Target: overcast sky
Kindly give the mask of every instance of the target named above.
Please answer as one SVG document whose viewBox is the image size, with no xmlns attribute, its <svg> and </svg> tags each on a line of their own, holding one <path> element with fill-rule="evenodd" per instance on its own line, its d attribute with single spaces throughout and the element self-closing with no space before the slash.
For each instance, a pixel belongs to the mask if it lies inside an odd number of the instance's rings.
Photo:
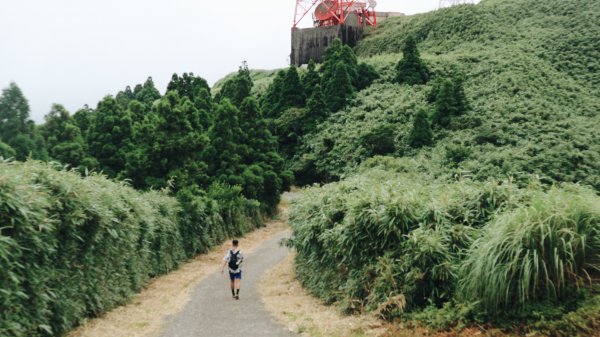
<svg viewBox="0 0 600 337">
<path fill-rule="evenodd" d="M 290 51 L 290 30 L 293 20 L 295 0 L 231 0 L 227 1 L 185 0 L 0 0 L 0 88 L 5 88 L 12 80 L 19 85 L 30 102 L 32 118 L 40 124 L 52 103 L 64 104 L 72 113 L 85 104 L 95 107 L 98 101 L 107 94 L 115 94 L 126 86 L 144 82 L 151 75 L 162 93 L 173 73 L 192 72 L 207 79 L 210 84 L 238 68 L 242 60 L 247 60 L 251 68 L 268 69 L 286 67 Z M 440 0 L 378 0 L 379 11 L 397 11 L 411 14 L 435 9 Z"/>
</svg>

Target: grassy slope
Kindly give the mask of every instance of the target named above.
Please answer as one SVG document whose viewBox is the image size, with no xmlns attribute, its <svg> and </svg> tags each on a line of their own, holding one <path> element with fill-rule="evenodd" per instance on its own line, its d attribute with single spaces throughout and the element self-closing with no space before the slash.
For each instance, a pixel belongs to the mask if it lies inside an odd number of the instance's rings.
<svg viewBox="0 0 600 337">
<path fill-rule="evenodd" d="M 375 66 L 384 76 L 377 84 L 359 93 L 351 106 L 333 116 L 313 134 L 306 137 L 305 159 L 314 160 L 318 169 L 336 178 L 380 150 L 369 141 L 378 130 L 391 129 L 396 147 L 395 154 L 419 157 L 435 172 L 443 175 L 466 171 L 483 180 L 490 176 L 519 175 L 523 172 L 537 174 L 547 181 L 583 181 L 600 189 L 600 179 L 597 174 L 600 169 L 600 137 L 598 133 L 600 102 L 600 52 L 597 46 L 600 40 L 600 3 L 592 0 L 560 1 L 507 0 L 485 0 L 477 6 L 460 6 L 415 16 L 390 19 L 369 34 L 356 49 L 361 59 Z M 452 130 L 436 132 L 436 146 L 416 152 L 406 150 L 403 139 L 410 129 L 411 116 L 418 107 L 427 106 L 426 98 L 431 86 L 405 86 L 390 83 L 403 41 L 408 34 L 416 36 L 423 57 L 438 77 L 461 73 L 466 77 L 465 90 L 472 108 L 471 112 L 454 121 Z"/>
</svg>

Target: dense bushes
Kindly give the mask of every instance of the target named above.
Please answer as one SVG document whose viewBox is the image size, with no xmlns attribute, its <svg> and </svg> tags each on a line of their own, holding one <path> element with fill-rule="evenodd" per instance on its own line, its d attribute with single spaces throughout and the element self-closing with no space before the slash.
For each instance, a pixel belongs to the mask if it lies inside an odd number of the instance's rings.
<svg viewBox="0 0 600 337">
<path fill-rule="evenodd" d="M 600 269 L 600 198 L 590 189 L 575 185 L 546 189 L 533 180 L 527 188 L 520 188 L 508 181 L 495 182 L 451 181 L 420 173 L 419 166 L 407 159 L 380 158 L 368 161 L 358 174 L 337 183 L 308 189 L 294 206 L 289 219 L 295 233 L 289 242 L 298 252 L 296 263 L 299 278 L 313 293 L 329 302 L 339 301 L 348 310 L 373 310 L 388 318 L 400 316 L 412 317 L 426 309 L 452 307 L 456 316 L 449 324 L 455 324 L 458 319 L 469 321 L 480 317 L 489 322 L 518 313 L 533 314 L 522 308 L 537 304 L 543 311 L 557 305 L 556 300 L 578 302 L 582 295 L 591 291 L 592 280 L 597 279 Z M 578 308 L 576 304 L 558 310 L 556 318 Z"/>
<path fill-rule="evenodd" d="M 97 315 L 122 303 L 145 285 L 149 278 L 172 270 L 188 257 L 209 247 L 229 236 L 242 234 L 260 223 L 258 203 L 249 201 L 241 196 L 241 191 L 224 186 L 213 186 L 202 196 L 201 192 L 182 197 L 184 209 L 176 199 L 158 191 L 140 193 L 121 183 L 111 182 L 99 174 L 82 178 L 79 173 L 66 171 L 36 162 L 1 162 L 0 167 L 0 265 L 0 336 L 51 336 L 60 334 L 81 322 L 84 317 Z"/>
<path fill-rule="evenodd" d="M 386 140 L 395 143 L 391 156 L 431 157 L 430 166 L 436 171 L 451 175 L 466 174 L 482 182 L 491 177 L 501 178 L 511 174 L 519 181 L 528 174 L 537 174 L 543 183 L 582 182 L 600 190 L 600 139 L 595 129 L 599 122 L 600 102 L 597 83 L 599 64 L 593 37 L 600 31 L 598 16 L 600 9 L 597 1 L 585 0 L 570 1 L 488 0 L 476 5 L 457 6 L 428 13 L 387 20 L 361 40 L 356 48 L 358 60 L 373 66 L 382 77 L 375 84 L 357 93 L 344 109 L 333 114 L 300 141 L 296 155 L 297 169 L 312 168 L 306 175 L 336 180 L 353 171 L 357 165 L 373 155 L 367 134 L 376 129 L 393 130 Z M 421 57 L 429 69 L 430 81 L 423 85 L 392 84 L 396 79 L 398 62 L 404 58 L 403 51 L 409 36 L 414 36 Z M 431 146 L 419 147 L 420 142 L 414 142 L 411 135 L 412 123 L 421 109 L 426 110 L 434 130 Z M 446 153 L 450 154 L 452 165 L 447 165 Z"/>
</svg>

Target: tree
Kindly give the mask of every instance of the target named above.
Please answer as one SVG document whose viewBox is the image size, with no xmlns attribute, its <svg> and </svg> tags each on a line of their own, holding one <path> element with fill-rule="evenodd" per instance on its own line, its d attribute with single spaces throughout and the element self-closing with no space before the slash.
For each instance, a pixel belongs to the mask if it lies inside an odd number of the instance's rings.
<svg viewBox="0 0 600 337">
<path fill-rule="evenodd" d="M 354 88 L 352 85 L 352 80 L 348 71 L 348 66 L 341 61 L 339 61 L 335 67 L 335 71 L 329 79 L 325 82 L 324 93 L 327 100 L 329 110 L 333 112 L 340 111 L 354 94 Z"/>
<path fill-rule="evenodd" d="M 316 70 L 316 63 L 311 59 L 308 64 L 307 71 L 302 77 L 302 84 L 306 97 L 309 98 L 311 97 L 316 86 L 321 83 L 321 78 L 319 74 Z"/>
<path fill-rule="evenodd" d="M 87 135 L 92 119 L 94 115 L 94 110 L 90 108 L 86 105 L 73 114 L 73 123 L 78 126 L 81 132 L 84 139 L 86 139 Z"/>
<path fill-rule="evenodd" d="M 15 158 L 18 160 L 24 160 L 31 155 L 34 159 L 47 160 L 47 155 L 44 142 L 34 122 L 29 119 L 30 108 L 27 100 L 18 86 L 12 81 L 8 88 L 4 89 L 0 98 L 0 140 L 12 148 L 15 152 Z"/>
<path fill-rule="evenodd" d="M 171 80 L 167 86 L 167 91 L 177 91 L 181 98 L 186 97 L 192 102 L 195 102 L 198 97 L 204 99 L 207 97 L 203 97 L 202 92 L 205 91 L 210 92 L 210 88 L 206 80 L 198 76 L 196 76 L 192 73 L 183 73 L 181 77 L 177 74 L 173 74 Z"/>
<path fill-rule="evenodd" d="M 266 205 L 270 208 L 276 206 L 279 201 L 280 192 L 289 188 L 293 178 L 291 172 L 285 171 L 283 158 L 277 152 L 277 139 L 271 134 L 267 122 L 263 117 L 257 101 L 254 97 L 248 97 L 243 102 L 240 109 L 240 123 L 244 139 L 241 140 L 241 145 L 247 149 L 242 152 L 242 164 L 244 165 L 243 180 L 244 181 L 243 190 L 246 197 L 255 199 Z"/>
<path fill-rule="evenodd" d="M 462 80 L 454 80 L 446 79 L 441 81 L 439 85 L 433 87 L 438 89 L 437 94 L 433 95 L 435 99 L 435 108 L 432 120 L 433 120 L 433 124 L 443 127 L 448 127 L 452 117 L 458 116 L 465 112 L 468 107 L 462 84 Z"/>
<path fill-rule="evenodd" d="M 133 130 L 133 136 L 135 147 L 127 161 L 127 177 L 131 179 L 137 188 L 162 188 L 167 186 L 169 180 L 173 180 L 173 190 L 177 191 L 185 186 L 200 185 L 206 182 L 206 167 L 201 161 L 201 155 L 208 141 L 204 132 L 203 126 L 199 122 L 199 112 L 188 97 L 180 97 L 177 91 L 169 91 L 160 101 L 156 103 L 151 113 L 147 115 L 143 122 L 135 124 Z"/>
<path fill-rule="evenodd" d="M 357 68 L 358 78 L 356 83 L 356 87 L 357 91 L 363 90 L 368 87 L 376 80 L 380 78 L 380 76 L 373 66 L 365 63 L 360 63 Z"/>
<path fill-rule="evenodd" d="M 455 99 L 455 90 L 453 84 L 450 80 L 444 80 L 441 84 L 436 99 L 436 104 L 432 120 L 433 120 L 433 123 L 441 127 L 447 127 L 450 123 L 451 117 L 457 114 L 457 103 Z"/>
<path fill-rule="evenodd" d="M 429 71 L 424 61 L 420 58 L 420 54 L 417 47 L 416 41 L 413 36 L 408 35 L 403 50 L 403 57 L 396 66 L 396 80 L 398 83 L 411 85 L 426 84 L 429 79 Z"/>
<path fill-rule="evenodd" d="M 248 67 L 247 62 L 244 61 L 240 67 L 237 74 L 232 78 L 226 81 L 215 98 L 219 103 L 225 99 L 229 99 L 231 103 L 238 107 L 242 104 L 243 99 L 251 95 L 253 84 Z"/>
<path fill-rule="evenodd" d="M 329 115 L 329 111 L 325 97 L 319 84 L 317 84 L 314 88 L 313 92 L 307 102 L 306 111 L 307 109 L 307 113 L 306 128 L 305 133 L 312 131 L 316 125 L 324 120 Z"/>
<path fill-rule="evenodd" d="M 286 108 L 291 107 L 304 107 L 306 99 L 303 86 L 301 83 L 296 67 L 291 65 L 286 73 L 286 75 L 283 84 L 280 98 L 282 102 L 282 106 Z"/>
<path fill-rule="evenodd" d="M 433 135 L 430 124 L 428 120 L 428 113 L 424 110 L 420 110 L 415 116 L 413 122 L 413 126 L 408 138 L 408 142 L 410 146 L 414 148 L 418 148 L 431 145 L 433 140 Z"/>
<path fill-rule="evenodd" d="M 161 98 L 161 94 L 156 88 L 154 83 L 152 77 L 148 77 L 142 86 L 137 85 L 134 94 L 133 99 L 134 99 L 143 103 L 148 107 L 149 107 L 157 100 Z"/>
<path fill-rule="evenodd" d="M 304 87 L 301 81 L 295 66 L 291 66 L 287 71 L 282 71 L 278 72 L 275 78 L 267 90 L 266 94 L 262 100 L 262 105 L 267 115 L 272 118 L 276 118 L 282 114 L 286 110 L 293 107 L 300 108 L 305 106 L 306 98 L 304 91 Z"/>
<path fill-rule="evenodd" d="M 203 161 L 208 165 L 208 174 L 211 178 L 211 182 L 219 182 L 228 184 L 232 186 L 237 185 L 243 185 L 243 181 L 241 177 L 242 149 L 240 148 L 239 141 L 242 136 L 242 131 L 239 120 L 239 110 L 225 97 L 216 107 L 214 122 L 209 131 L 209 144 L 203 154 Z"/>
<path fill-rule="evenodd" d="M 98 160 L 101 169 L 109 176 L 115 177 L 125 169 L 126 158 L 131 148 L 132 117 L 128 111 L 120 107 L 112 96 L 107 96 L 99 103 L 89 130 L 87 140 L 90 154 Z"/>
<path fill-rule="evenodd" d="M 73 167 L 77 167 L 83 163 L 86 157 L 85 144 L 79 128 L 74 121 L 67 110 L 61 105 L 57 104 L 53 104 L 50 111 L 45 117 L 45 124 L 41 127 L 41 132 L 46 142 L 50 157 L 62 163 L 67 164 Z"/>
<path fill-rule="evenodd" d="M 277 118 L 281 114 L 283 110 L 281 106 L 282 101 L 281 98 L 281 94 L 284 84 L 287 73 L 285 70 L 278 71 L 270 85 L 268 87 L 265 93 L 261 98 L 261 106 L 266 118 Z"/>
</svg>

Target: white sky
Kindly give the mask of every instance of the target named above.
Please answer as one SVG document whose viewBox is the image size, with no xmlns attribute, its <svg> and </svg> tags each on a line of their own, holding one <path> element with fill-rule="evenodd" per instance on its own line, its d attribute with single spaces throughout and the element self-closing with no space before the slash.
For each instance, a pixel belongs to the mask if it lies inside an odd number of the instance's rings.
<svg viewBox="0 0 600 337">
<path fill-rule="evenodd" d="M 127 85 L 143 83 L 148 76 L 152 76 L 158 89 L 163 92 L 173 72 L 192 72 L 205 78 L 211 83 L 236 70 L 243 60 L 247 60 L 251 68 L 269 69 L 287 66 L 290 49 L 290 32 L 295 4 L 295 0 L 232 0 L 226 1 L 182 0 L 0 0 L 0 88 L 6 88 L 11 80 L 19 85 L 30 102 L 32 118 L 39 124 L 54 102 L 65 105 L 72 113 L 85 104 L 94 107 L 103 96 L 116 93 Z M 379 11 L 398 11 L 410 14 L 432 10 L 437 7 L 439 0 L 378 0 Z"/>
</svg>

